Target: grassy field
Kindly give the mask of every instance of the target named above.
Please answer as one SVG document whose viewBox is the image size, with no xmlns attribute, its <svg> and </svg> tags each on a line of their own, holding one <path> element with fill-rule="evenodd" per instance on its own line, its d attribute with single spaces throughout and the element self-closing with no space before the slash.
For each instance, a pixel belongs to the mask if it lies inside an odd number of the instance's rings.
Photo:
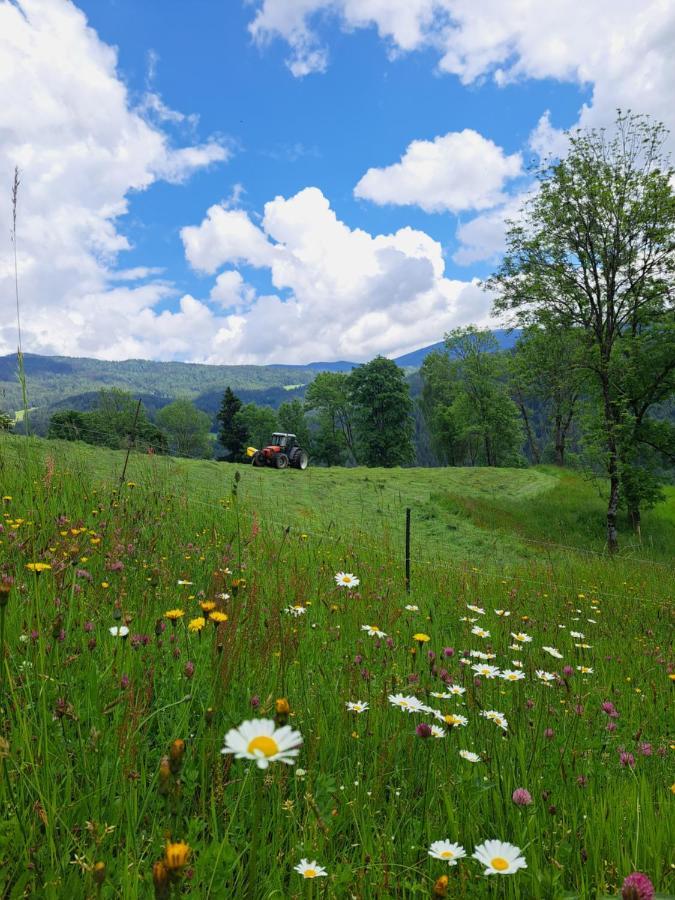
<svg viewBox="0 0 675 900">
<path fill-rule="evenodd" d="M 624 877 L 636 869 L 647 873 L 662 896 L 672 888 L 673 782 L 671 624 L 675 497 L 644 517 L 641 542 L 623 532 L 621 557 L 609 560 L 602 551 L 603 486 L 558 470 L 319 470 L 283 472 L 131 455 L 123 480 L 124 454 L 55 442 L 1 437 L 0 632 L 3 717 L 0 846 L 0 895 L 10 897 L 411 897 L 592 898 L 618 894 Z M 294 728 L 292 766 L 221 754 L 226 734 L 246 720 L 268 720 Z M 528 868 L 490 876 L 472 851 L 491 838 L 517 845 Z M 412 578 L 410 595 L 404 587 L 403 544 L 405 507 L 412 508 Z M 433 841 L 461 844 L 456 866 L 428 854 Z M 294 869 L 304 858 L 326 869 L 327 876 L 305 877 Z M 336 585 L 337 572 L 353 573 L 361 582 L 353 588 Z M 267 761 L 268 742 L 243 744 Z M 389 699 L 398 695 L 417 713 L 406 712 Z M 369 705 L 362 714 L 346 707 L 357 700 Z M 473 667 L 496 666 L 506 679 Z M 211 602 L 224 621 L 208 620 Z"/>
</svg>

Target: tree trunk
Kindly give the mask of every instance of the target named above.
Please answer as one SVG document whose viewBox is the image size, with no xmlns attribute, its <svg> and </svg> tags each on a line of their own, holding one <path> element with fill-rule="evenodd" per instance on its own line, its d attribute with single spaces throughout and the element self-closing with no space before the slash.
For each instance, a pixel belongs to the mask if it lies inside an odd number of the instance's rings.
<svg viewBox="0 0 675 900">
<path fill-rule="evenodd" d="M 518 401 L 518 406 L 525 425 L 527 439 L 533 463 L 537 466 L 541 460 L 541 456 L 539 448 L 533 433 L 525 405 L 522 401 Z"/>
<path fill-rule="evenodd" d="M 628 509 L 628 518 L 635 533 L 640 534 L 641 518 L 641 514 L 639 502 L 629 502 Z"/>
<path fill-rule="evenodd" d="M 562 422 L 562 417 L 556 415 L 555 422 L 555 461 L 558 466 L 564 466 L 565 440 L 565 433 Z"/>
<path fill-rule="evenodd" d="M 610 383 L 606 366 L 601 373 L 604 406 L 605 422 L 608 458 L 607 463 L 607 471 L 610 482 L 610 491 L 606 516 L 607 540 L 608 551 L 612 554 L 618 551 L 618 541 L 617 518 L 620 481 L 618 467 L 618 450 L 616 438 L 616 430 L 617 422 L 613 403 L 612 403 Z"/>
</svg>

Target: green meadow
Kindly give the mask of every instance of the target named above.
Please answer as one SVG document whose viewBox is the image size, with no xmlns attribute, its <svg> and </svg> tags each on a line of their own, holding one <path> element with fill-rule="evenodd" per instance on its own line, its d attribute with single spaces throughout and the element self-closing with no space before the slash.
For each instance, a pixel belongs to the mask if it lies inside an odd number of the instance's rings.
<svg viewBox="0 0 675 900">
<path fill-rule="evenodd" d="M 604 483 L 550 467 L 527 469 L 319 469 L 285 471 L 130 454 L 95 447 L 2 435 L 0 441 L 0 638 L 1 738 L 0 896 L 58 898 L 411 898 L 594 898 L 620 895 L 623 878 L 636 870 L 647 874 L 662 897 L 673 891 L 674 795 L 672 604 L 675 491 L 644 517 L 640 537 L 623 525 L 620 555 L 608 558 L 603 545 Z M 491 839 L 518 848 L 493 850 L 494 875 L 472 853 Z M 405 509 L 411 509 L 411 583 L 405 586 Z M 455 845 L 453 857 L 429 854 L 438 840 Z M 359 584 L 337 584 L 336 573 L 352 574 Z"/>
</svg>

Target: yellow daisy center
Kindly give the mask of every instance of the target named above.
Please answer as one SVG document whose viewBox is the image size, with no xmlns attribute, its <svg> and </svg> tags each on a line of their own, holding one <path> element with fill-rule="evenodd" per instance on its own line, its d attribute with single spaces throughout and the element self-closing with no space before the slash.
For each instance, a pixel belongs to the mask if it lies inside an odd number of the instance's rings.
<svg viewBox="0 0 675 900">
<path fill-rule="evenodd" d="M 256 751 L 260 751 L 268 758 L 278 753 L 279 749 L 278 745 L 274 739 L 265 735 L 259 735 L 250 741 L 248 745 L 247 752 L 252 754 Z"/>
<path fill-rule="evenodd" d="M 445 859 L 449 859 L 453 858 L 454 854 L 451 851 L 447 850 L 443 850 L 445 851 L 441 851 L 440 856 Z"/>
<path fill-rule="evenodd" d="M 344 576 L 342 579 L 343 584 L 344 583 L 350 583 L 352 579 L 348 576 Z M 312 875 L 310 876 L 305 876 L 308 877 L 315 877 Z M 313 870 L 308 870 L 313 872 L 315 871 Z"/>
<path fill-rule="evenodd" d="M 491 867 L 498 871 L 504 871 L 509 868 L 509 862 L 502 857 L 494 857 L 491 861 Z"/>
<path fill-rule="evenodd" d="M 317 870 L 316 870 L 312 868 L 309 868 L 304 870 L 303 875 L 305 878 L 312 878 L 317 877 Z"/>
</svg>

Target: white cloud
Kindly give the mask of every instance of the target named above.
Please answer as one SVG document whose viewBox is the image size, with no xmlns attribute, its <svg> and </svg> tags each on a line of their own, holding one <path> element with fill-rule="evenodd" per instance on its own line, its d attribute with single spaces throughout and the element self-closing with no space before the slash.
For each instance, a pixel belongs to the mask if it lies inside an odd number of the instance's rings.
<svg viewBox="0 0 675 900">
<path fill-rule="evenodd" d="M 549 157 L 559 159 L 565 156 L 569 147 L 569 141 L 565 131 L 555 128 L 550 122 L 550 111 L 546 110 L 539 120 L 536 127 L 531 133 L 528 140 L 528 145 L 540 159 L 544 160 Z"/>
<path fill-rule="evenodd" d="M 173 294 L 171 286 L 158 280 L 143 285 L 111 286 L 114 281 L 130 282 L 159 274 L 149 266 L 115 272 L 116 256 L 130 245 L 119 227 L 119 218 L 127 212 L 129 192 L 144 190 L 160 178 L 179 183 L 199 168 L 228 159 L 229 149 L 217 140 L 176 149 L 157 120 L 181 117 L 157 101 L 152 123 L 140 109 L 133 109 L 126 87 L 118 74 L 116 51 L 101 41 L 80 10 L 67 0 L 0 0 L 0 185 L 5 199 L 0 206 L 0 235 L 8 235 L 11 223 L 9 192 L 15 164 L 20 167 L 18 246 L 24 348 L 33 352 L 79 354 L 116 357 L 139 346 L 131 335 L 158 317 L 152 307 Z M 0 304 L 0 354 L 16 350 L 17 335 L 12 303 Z M 0 247 L 0 297 L 13 297 L 12 250 L 5 236 Z M 193 315 L 182 308 L 177 315 Z M 154 347 L 146 355 L 157 355 Z"/>
<path fill-rule="evenodd" d="M 295 362 L 343 358 L 362 360 L 383 352 L 393 356 L 438 340 L 449 328 L 470 322 L 488 323 L 490 299 L 475 283 L 446 279 L 441 245 L 423 232 L 406 227 L 389 235 L 372 235 L 361 229 L 352 229 L 339 219 L 320 190 L 311 186 L 288 198 L 278 197 L 266 204 L 260 228 L 242 211 L 211 207 L 201 225 L 182 230 L 186 253 L 193 266 L 213 272 L 226 265 L 248 265 L 268 268 L 273 287 L 281 294 L 248 298 L 247 310 L 212 318 L 213 337 L 203 358 L 210 362 L 267 363 L 291 358 Z M 244 282 L 229 268 L 218 276 L 211 295 L 241 291 Z"/>
<path fill-rule="evenodd" d="M 522 191 L 494 209 L 489 210 L 458 226 L 456 236 L 461 244 L 452 257 L 453 261 L 460 265 L 470 265 L 477 262 L 496 262 L 505 249 L 505 241 L 507 220 L 517 220 L 521 209 L 529 195 L 527 191 Z"/>
<path fill-rule="evenodd" d="M 347 30 L 374 26 L 391 50 L 398 53 L 430 48 L 437 53 L 439 70 L 456 75 L 465 85 L 490 76 L 500 85 L 520 78 L 551 79 L 593 87 L 592 103 L 581 112 L 581 124 L 607 124 L 612 121 L 617 107 L 648 113 L 673 126 L 672 86 L 675 81 L 675 4 L 669 0 L 546 0 L 343 0 L 258 0 L 250 31 L 259 42 L 279 37 L 287 41 L 291 49 L 290 66 L 296 76 L 326 69 L 327 51 L 320 39 L 322 17 L 333 16 Z"/>
<path fill-rule="evenodd" d="M 210 299 L 216 302 L 225 309 L 251 304 L 255 297 L 255 289 L 246 283 L 240 273 L 235 270 L 227 270 L 219 274 L 210 293 Z"/>
<path fill-rule="evenodd" d="M 506 181 L 522 174 L 522 159 L 520 154 L 505 155 L 503 149 L 473 130 L 465 129 L 460 132 L 451 132 L 432 141 L 416 140 L 409 145 L 399 163 L 383 168 L 370 168 L 356 186 L 354 192 L 356 196 L 371 200 L 378 204 L 418 205 L 428 212 L 453 211 L 490 208 L 504 200 L 502 189 Z"/>
</svg>

